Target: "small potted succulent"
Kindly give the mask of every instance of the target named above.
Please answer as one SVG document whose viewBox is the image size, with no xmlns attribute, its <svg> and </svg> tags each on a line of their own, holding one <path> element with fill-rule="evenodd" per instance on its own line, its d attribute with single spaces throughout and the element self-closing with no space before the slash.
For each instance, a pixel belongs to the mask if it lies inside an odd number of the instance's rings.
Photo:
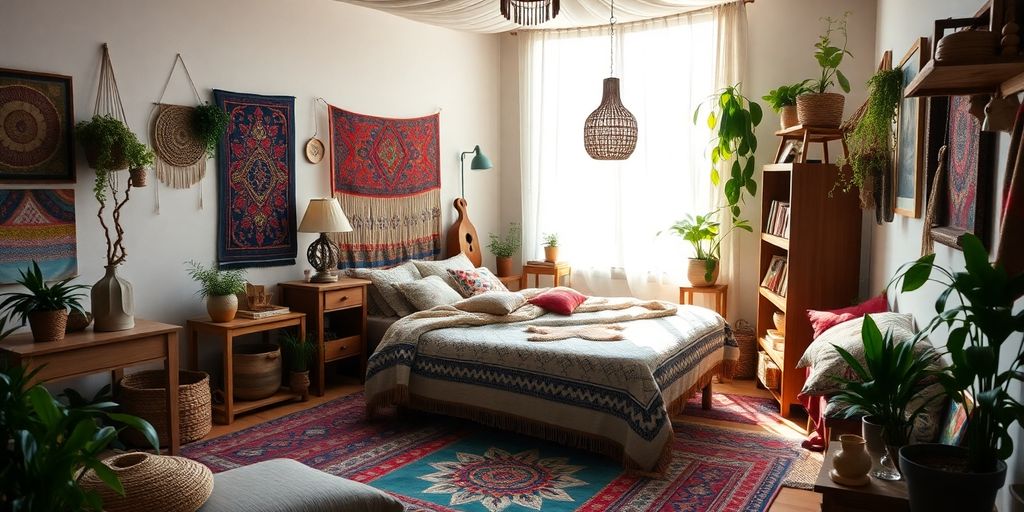
<svg viewBox="0 0 1024 512">
<path fill-rule="evenodd" d="M 34 340 L 38 343 L 60 341 L 64 338 L 70 309 L 85 314 L 79 300 L 85 295 L 78 290 L 89 288 L 85 285 L 68 285 L 73 278 L 69 278 L 59 281 L 52 285 L 47 285 L 37 262 L 33 261 L 32 266 L 27 272 L 19 269 L 20 277 L 16 282 L 27 289 L 29 293 L 19 292 L 6 293 L 0 296 L 5 298 L 0 304 L 0 311 L 10 311 L 11 316 L 18 315 L 23 325 L 27 321 L 30 326 Z"/>
<path fill-rule="evenodd" d="M 289 388 L 294 392 L 301 393 L 303 402 L 308 399 L 310 382 L 309 373 L 309 366 L 313 361 L 317 353 L 317 346 L 312 337 L 307 335 L 306 340 L 291 332 L 287 332 L 282 335 L 280 342 L 285 362 L 289 369 Z"/>
<path fill-rule="evenodd" d="M 808 90 L 796 98 L 799 121 L 801 125 L 829 128 L 837 128 L 841 125 L 846 98 L 841 94 L 829 92 L 830 88 L 837 84 L 843 92 L 849 93 L 851 89 L 849 81 L 839 68 L 845 56 L 854 57 L 847 49 L 848 40 L 847 33 L 847 19 L 850 13 L 846 12 L 841 18 L 826 17 L 822 20 L 825 24 L 825 32 L 814 46 L 816 50 L 814 55 L 822 74 L 808 84 Z"/>
<path fill-rule="evenodd" d="M 197 293 L 206 300 L 207 310 L 210 317 L 214 322 L 228 322 L 234 319 L 238 308 L 237 294 L 245 292 L 245 270 L 240 269 L 223 271 L 212 268 L 207 269 L 202 265 L 190 259 L 188 273 L 191 278 L 200 284 L 200 289 Z"/>
<path fill-rule="evenodd" d="M 491 233 L 488 247 L 491 252 L 496 258 L 496 264 L 497 276 L 502 277 L 512 276 L 512 257 L 521 247 L 521 228 L 520 223 L 511 223 L 508 231 L 503 235 Z"/>
<path fill-rule="evenodd" d="M 559 237 L 557 233 L 548 233 L 543 235 L 545 257 L 545 261 L 553 263 L 557 262 L 558 257 Z"/>
<path fill-rule="evenodd" d="M 780 127 L 784 130 L 799 124 L 799 120 L 796 105 L 798 96 L 809 91 L 807 85 L 812 81 L 809 79 L 790 85 L 781 85 L 775 89 L 771 90 L 768 94 L 762 97 L 774 111 L 780 114 Z"/>
</svg>

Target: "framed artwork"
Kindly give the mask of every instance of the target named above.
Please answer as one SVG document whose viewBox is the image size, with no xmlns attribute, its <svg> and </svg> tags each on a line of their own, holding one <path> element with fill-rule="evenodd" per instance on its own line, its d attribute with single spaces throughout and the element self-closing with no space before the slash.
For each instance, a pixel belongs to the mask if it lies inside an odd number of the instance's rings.
<svg viewBox="0 0 1024 512">
<path fill-rule="evenodd" d="M 803 144 L 802 141 L 791 140 L 786 142 L 781 151 L 777 162 L 778 164 L 787 163 L 792 163 L 798 160 L 802 152 L 802 148 Z"/>
<path fill-rule="evenodd" d="M 34 259 L 38 262 L 45 278 L 50 281 L 77 275 L 77 248 L 75 214 L 74 189 L 18 190 L 0 190 L 0 284 L 14 283 L 20 276 L 19 270 L 28 269 Z"/>
<path fill-rule="evenodd" d="M 74 115 L 72 78 L 68 76 L 4 69 L 0 69 L 0 184 L 75 183 L 75 150 L 73 138 Z"/>
<path fill-rule="evenodd" d="M 922 184 L 924 180 L 925 150 L 925 100 L 921 98 L 903 98 L 900 103 L 895 127 L 896 139 L 893 170 L 894 198 L 894 213 L 913 218 L 921 217 L 921 206 Z M 923 37 L 915 40 L 898 65 L 902 70 L 902 89 L 906 88 L 927 62 L 930 54 L 928 39 Z"/>
</svg>

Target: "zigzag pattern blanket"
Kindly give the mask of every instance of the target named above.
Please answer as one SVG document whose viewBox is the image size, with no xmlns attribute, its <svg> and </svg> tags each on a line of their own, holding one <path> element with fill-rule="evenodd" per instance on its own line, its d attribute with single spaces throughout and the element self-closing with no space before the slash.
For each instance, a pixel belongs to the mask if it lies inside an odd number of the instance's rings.
<svg viewBox="0 0 1024 512">
<path fill-rule="evenodd" d="M 626 468 L 661 473 L 670 461 L 672 433 L 670 415 L 681 411 L 687 399 L 719 372 L 725 359 L 737 360 L 739 353 L 728 325 L 718 314 L 704 308 L 633 299 L 590 298 L 570 317 L 551 315 L 527 303 L 506 317 L 466 312 L 449 305 L 409 315 L 394 324 L 369 360 L 365 389 L 370 416 L 387 407 L 402 406 L 452 415 L 602 453 L 621 460 Z M 595 325 L 621 323 L 625 340 L 599 343 L 576 338 L 545 343 L 528 342 L 527 326 Z"/>
</svg>

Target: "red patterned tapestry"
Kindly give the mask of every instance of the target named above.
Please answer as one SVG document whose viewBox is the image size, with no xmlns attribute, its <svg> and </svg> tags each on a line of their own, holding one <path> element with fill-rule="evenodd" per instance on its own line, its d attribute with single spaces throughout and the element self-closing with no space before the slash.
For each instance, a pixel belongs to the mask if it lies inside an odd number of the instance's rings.
<svg viewBox="0 0 1024 512">
<path fill-rule="evenodd" d="M 411 259 L 434 259 L 441 255 L 440 209 L 439 114 L 409 119 L 392 119 L 359 114 L 330 106 L 331 154 L 331 185 L 333 194 L 339 201 L 353 228 L 353 232 L 335 235 L 341 251 L 339 268 L 390 267 Z"/>
<path fill-rule="evenodd" d="M 253 95 L 214 90 L 215 101 L 229 116 L 227 131 L 218 148 L 219 199 L 218 210 L 218 262 L 220 269 L 293 265 L 297 254 L 295 190 L 294 97 Z"/>
</svg>

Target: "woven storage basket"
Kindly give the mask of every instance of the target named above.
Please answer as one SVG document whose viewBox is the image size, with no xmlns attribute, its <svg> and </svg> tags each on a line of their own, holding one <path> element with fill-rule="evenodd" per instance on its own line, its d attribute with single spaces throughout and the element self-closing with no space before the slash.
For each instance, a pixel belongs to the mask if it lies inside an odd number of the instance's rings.
<svg viewBox="0 0 1024 512">
<path fill-rule="evenodd" d="M 757 373 L 758 359 L 758 352 L 755 333 L 750 323 L 744 320 L 737 321 L 736 327 L 733 332 L 734 338 L 739 346 L 740 354 L 733 377 L 737 379 L 754 379 Z"/>
<path fill-rule="evenodd" d="M 820 94 L 812 93 L 797 96 L 797 111 L 800 125 L 825 128 L 838 128 L 842 123 L 843 112 L 845 104 L 845 96 L 835 93 L 826 93 Z"/>
<path fill-rule="evenodd" d="M 781 371 L 777 365 L 772 361 L 767 353 L 760 352 L 757 369 L 757 376 L 759 381 L 767 388 L 773 390 L 778 390 L 780 387 L 781 375 Z"/>
<path fill-rule="evenodd" d="M 101 481 L 93 470 L 86 471 L 79 482 L 82 488 L 97 492 L 103 501 L 103 509 L 108 512 L 133 512 L 142 510 L 148 512 L 193 512 L 203 505 L 212 494 L 214 482 L 211 470 L 202 464 L 183 457 L 153 455 L 141 452 L 119 454 L 102 461 L 116 474 L 124 489 L 124 496 L 120 495 Z"/>
<path fill-rule="evenodd" d="M 165 375 L 165 370 L 150 370 L 127 375 L 121 380 L 119 400 L 125 412 L 145 419 L 152 424 L 158 434 L 161 446 L 169 445 L 167 429 Z M 180 442 L 183 444 L 201 439 L 209 433 L 212 427 L 211 396 L 208 373 L 195 371 L 180 371 L 178 397 Z M 143 447 L 147 445 L 144 437 L 133 429 L 125 429 L 122 433 L 122 439 L 130 445 Z"/>
</svg>

